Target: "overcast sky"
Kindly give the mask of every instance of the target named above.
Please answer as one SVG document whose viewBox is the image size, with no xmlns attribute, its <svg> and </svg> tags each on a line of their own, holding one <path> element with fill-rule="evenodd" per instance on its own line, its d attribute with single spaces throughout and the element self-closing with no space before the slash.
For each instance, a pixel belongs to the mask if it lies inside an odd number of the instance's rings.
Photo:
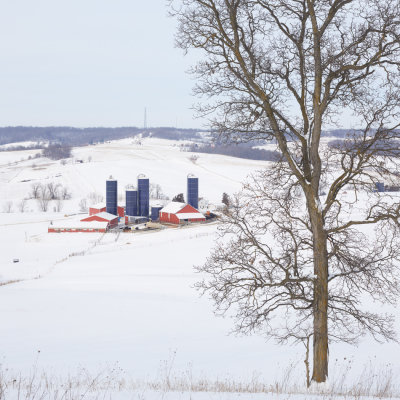
<svg viewBox="0 0 400 400">
<path fill-rule="evenodd" d="M 147 107 L 148 126 L 202 127 L 203 121 L 193 119 L 191 107 L 195 100 L 190 94 L 194 81 L 186 72 L 193 60 L 174 47 L 175 21 L 167 16 L 166 0 L 0 0 L 1 7 L 0 18 L 0 126 L 17 125 L 43 126 L 48 125 L 93 126 L 143 126 L 144 108 Z"/>
</svg>

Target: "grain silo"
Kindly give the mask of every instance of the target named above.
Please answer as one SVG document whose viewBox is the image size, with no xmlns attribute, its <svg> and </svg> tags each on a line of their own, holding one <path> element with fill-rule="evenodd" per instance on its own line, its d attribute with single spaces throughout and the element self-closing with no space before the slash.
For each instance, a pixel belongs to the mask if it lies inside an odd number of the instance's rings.
<svg viewBox="0 0 400 400">
<path fill-rule="evenodd" d="M 149 180 L 144 174 L 140 174 L 138 177 L 137 183 L 138 193 L 138 215 L 141 216 L 145 217 L 149 217 L 149 200 L 150 196 L 149 189 Z"/>
<path fill-rule="evenodd" d="M 158 204 L 151 207 L 151 220 L 154 221 L 160 220 L 159 219 L 159 214 L 160 210 L 164 207 L 162 205 L 158 205 Z"/>
<path fill-rule="evenodd" d="M 118 215 L 118 206 L 117 202 L 118 198 L 117 193 L 117 180 L 113 179 L 112 175 L 110 177 L 106 182 L 106 212 L 113 215 Z"/>
<path fill-rule="evenodd" d="M 138 192 L 136 188 L 132 186 L 128 186 L 126 189 L 126 202 L 125 215 L 128 216 L 138 216 Z"/>
<path fill-rule="evenodd" d="M 190 173 L 187 177 L 187 203 L 193 207 L 197 209 L 198 209 L 199 184 L 198 179 L 195 175 L 191 174 Z"/>
</svg>

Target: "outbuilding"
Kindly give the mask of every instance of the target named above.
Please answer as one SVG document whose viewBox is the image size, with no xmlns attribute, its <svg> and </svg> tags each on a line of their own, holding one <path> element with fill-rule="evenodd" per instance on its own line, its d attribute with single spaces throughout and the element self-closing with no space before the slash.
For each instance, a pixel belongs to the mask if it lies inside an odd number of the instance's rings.
<svg viewBox="0 0 400 400">
<path fill-rule="evenodd" d="M 88 217 L 82 219 L 81 221 L 84 222 L 90 222 L 94 221 L 103 222 L 108 222 L 109 226 L 109 228 L 112 228 L 118 226 L 118 216 L 108 213 L 103 211 L 97 214 L 91 215 Z"/>
<path fill-rule="evenodd" d="M 89 216 L 91 216 L 99 213 L 107 211 L 106 210 L 106 204 L 104 203 L 100 203 L 93 205 L 89 207 Z"/>
<path fill-rule="evenodd" d="M 88 233 L 105 232 L 108 230 L 109 223 L 105 221 L 99 222 L 101 221 L 93 221 L 89 222 L 72 220 L 60 220 L 58 221 L 54 221 L 49 225 L 48 230 L 49 233 L 58 233 L 67 232 L 71 233 L 84 232 Z"/>
<path fill-rule="evenodd" d="M 201 213 L 195 208 L 188 204 L 177 202 L 172 202 L 160 210 L 159 215 L 160 222 L 170 223 L 175 224 L 182 224 L 190 222 L 203 222 L 206 220 L 205 216 Z"/>
<path fill-rule="evenodd" d="M 102 212 L 106 212 L 106 204 L 104 203 L 99 203 L 89 207 L 89 216 L 90 216 L 101 213 Z M 125 207 L 121 206 L 117 206 L 118 212 L 118 217 L 122 217 L 122 219 L 125 215 Z"/>
</svg>

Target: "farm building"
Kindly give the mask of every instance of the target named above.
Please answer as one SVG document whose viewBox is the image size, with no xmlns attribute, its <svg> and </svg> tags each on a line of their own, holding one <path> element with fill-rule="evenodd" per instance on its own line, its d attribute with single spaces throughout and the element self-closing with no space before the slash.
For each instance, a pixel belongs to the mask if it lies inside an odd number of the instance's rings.
<svg viewBox="0 0 400 400">
<path fill-rule="evenodd" d="M 94 215 L 99 213 L 107 211 L 106 210 L 106 204 L 104 203 L 99 203 L 95 205 L 89 207 L 89 216 Z"/>
<path fill-rule="evenodd" d="M 189 222 L 202 222 L 206 220 L 205 216 L 192 206 L 188 204 L 177 202 L 171 202 L 165 207 L 160 210 L 159 215 L 160 222 L 163 222 L 177 224 L 183 224 Z"/>
<path fill-rule="evenodd" d="M 106 204 L 104 203 L 99 203 L 95 205 L 89 207 L 89 216 L 90 216 L 101 213 L 102 212 L 106 212 Z M 118 214 L 119 217 L 124 217 L 125 215 L 125 207 L 121 206 L 117 206 Z"/>
<path fill-rule="evenodd" d="M 75 233 L 78 232 L 85 232 L 90 233 L 101 232 L 105 232 L 108 228 L 109 223 L 105 221 L 95 221 L 89 222 L 65 220 L 67 221 L 54 221 L 48 228 L 48 233 L 71 232 Z"/>
<path fill-rule="evenodd" d="M 109 224 L 108 228 L 112 228 L 118 225 L 118 216 L 117 216 L 104 211 L 97 214 L 91 215 L 81 220 L 83 222 L 92 222 L 96 221 L 101 222 L 106 222 Z"/>
</svg>

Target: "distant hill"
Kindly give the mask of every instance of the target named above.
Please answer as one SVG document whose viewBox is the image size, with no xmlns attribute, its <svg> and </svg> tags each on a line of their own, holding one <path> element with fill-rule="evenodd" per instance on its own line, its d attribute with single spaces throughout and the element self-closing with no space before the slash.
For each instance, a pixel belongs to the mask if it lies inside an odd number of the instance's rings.
<svg viewBox="0 0 400 400">
<path fill-rule="evenodd" d="M 145 129 L 136 127 L 121 127 L 113 128 L 101 127 L 79 128 L 66 126 L 62 127 L 57 126 L 53 127 L 44 127 L 17 126 L 13 127 L 0 127 L 0 145 L 11 143 L 30 141 L 37 142 L 51 142 L 69 145 L 73 147 L 87 145 L 104 141 L 121 139 L 134 136 L 140 134 L 144 137 L 150 136 L 173 140 L 198 140 L 203 141 L 205 131 L 197 129 L 181 129 L 170 127 L 163 127 L 149 128 Z M 357 132 L 353 130 L 338 129 L 323 132 L 323 136 L 343 138 L 350 132 Z"/>
<path fill-rule="evenodd" d="M 181 129 L 165 127 L 142 129 L 135 127 L 127 127 L 109 128 L 103 127 L 85 128 L 63 127 L 37 127 L 17 126 L 15 127 L 0 127 L 0 145 L 28 141 L 43 141 L 64 144 L 71 146 L 81 146 L 111 140 L 122 139 L 140 134 L 144 137 L 150 136 L 174 140 L 185 139 L 196 139 L 200 138 L 199 130 L 191 129 Z"/>
</svg>

